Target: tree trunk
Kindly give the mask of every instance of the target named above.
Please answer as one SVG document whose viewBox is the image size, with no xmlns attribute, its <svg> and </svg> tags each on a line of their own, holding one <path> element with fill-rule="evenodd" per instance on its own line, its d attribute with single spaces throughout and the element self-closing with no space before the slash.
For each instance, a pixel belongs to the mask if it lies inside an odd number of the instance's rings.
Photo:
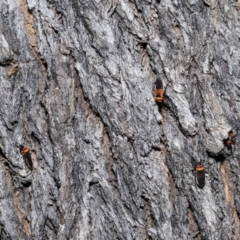
<svg viewBox="0 0 240 240">
<path fill-rule="evenodd" d="M 203 239 L 216 240 L 240 240 L 240 142 L 238 138 L 240 111 L 240 74 L 239 70 L 240 50 L 240 25 L 239 18 L 240 4 L 238 0 L 144 0 L 84 0 L 0 0 L 0 79 L 1 83 L 0 134 L 1 149 L 0 154 L 0 239 L 38 239 L 155 240 Z M 154 87 L 157 78 L 163 79 L 165 86 L 165 97 L 162 105 L 158 106 L 154 99 Z M 200 163 L 205 166 L 206 174 L 206 185 L 201 189 L 195 183 L 195 166 Z M 34 167 L 33 171 L 29 170 L 19 149 L 20 144 L 30 148 Z M 236 136 L 228 147 L 224 142 L 229 136 L 230 129 Z"/>
</svg>

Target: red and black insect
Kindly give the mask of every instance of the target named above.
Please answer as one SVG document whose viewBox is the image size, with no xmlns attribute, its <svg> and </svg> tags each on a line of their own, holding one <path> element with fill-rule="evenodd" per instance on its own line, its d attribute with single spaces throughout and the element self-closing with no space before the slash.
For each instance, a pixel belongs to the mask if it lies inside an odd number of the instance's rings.
<svg viewBox="0 0 240 240">
<path fill-rule="evenodd" d="M 157 79 L 156 84 L 155 95 L 155 99 L 157 103 L 162 103 L 164 99 L 164 88 L 163 81 L 159 79 Z"/>
<path fill-rule="evenodd" d="M 25 163 L 30 170 L 32 171 L 33 169 L 33 164 L 31 156 L 29 149 L 21 145 L 20 147 L 20 151 L 25 161 Z"/>
<path fill-rule="evenodd" d="M 230 147 L 234 144 L 235 140 L 235 136 L 232 130 L 229 132 L 229 134 L 228 138 L 224 140 L 224 144 L 228 147 Z"/>
<path fill-rule="evenodd" d="M 202 164 L 198 164 L 196 167 L 196 181 L 197 185 L 199 188 L 203 188 L 205 184 L 205 169 L 203 165 Z"/>
</svg>

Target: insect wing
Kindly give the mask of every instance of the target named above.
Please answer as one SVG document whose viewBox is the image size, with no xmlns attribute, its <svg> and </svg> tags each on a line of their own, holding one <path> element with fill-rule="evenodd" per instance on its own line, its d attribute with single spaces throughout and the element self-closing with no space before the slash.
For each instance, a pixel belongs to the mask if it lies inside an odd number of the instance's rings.
<svg viewBox="0 0 240 240">
<path fill-rule="evenodd" d="M 157 102 L 159 103 L 163 102 L 164 89 L 164 85 L 162 80 L 158 79 L 156 83 L 155 96 L 156 103 Z"/>
<path fill-rule="evenodd" d="M 156 83 L 156 89 L 163 89 L 164 87 L 163 81 L 159 79 L 158 79 Z"/>
<path fill-rule="evenodd" d="M 30 151 L 26 152 L 24 157 L 25 161 L 26 164 L 31 171 L 33 170 L 33 164 L 30 152 L 28 152 Z"/>
<path fill-rule="evenodd" d="M 205 184 L 205 173 L 204 169 L 202 170 L 198 170 L 197 168 L 196 175 L 196 182 L 199 188 L 203 188 Z"/>
</svg>

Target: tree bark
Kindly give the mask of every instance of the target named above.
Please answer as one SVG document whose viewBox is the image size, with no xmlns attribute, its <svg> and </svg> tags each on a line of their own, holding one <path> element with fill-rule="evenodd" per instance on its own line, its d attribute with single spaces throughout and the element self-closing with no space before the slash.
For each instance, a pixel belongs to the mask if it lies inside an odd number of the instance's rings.
<svg viewBox="0 0 240 240">
<path fill-rule="evenodd" d="M 239 162 L 240 150 L 238 137 L 240 112 L 240 83 L 239 78 L 240 44 L 239 1 L 207 0 L 131 0 L 94 0 L 90 1 L 66 0 L 0 0 L 0 98 L 1 102 L 0 115 L 0 208 L 0 239 L 42 239 L 153 240 L 205 239 L 214 240 L 240 240 L 240 166 Z M 157 78 L 163 79 L 165 86 L 165 98 L 162 106 L 157 106 L 154 97 L 154 87 Z M 201 162 L 206 170 L 206 183 L 203 189 L 198 188 L 195 181 L 195 166 Z M 30 148 L 34 167 L 32 172 L 27 168 L 19 149 L 20 144 Z M 228 138 L 230 129 L 235 135 L 233 143 L 229 148 L 223 142 Z"/>
</svg>

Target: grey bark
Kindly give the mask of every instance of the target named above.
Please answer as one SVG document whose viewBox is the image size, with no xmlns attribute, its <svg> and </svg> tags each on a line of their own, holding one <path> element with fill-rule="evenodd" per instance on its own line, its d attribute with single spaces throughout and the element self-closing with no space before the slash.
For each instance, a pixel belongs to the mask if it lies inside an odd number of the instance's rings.
<svg viewBox="0 0 240 240">
<path fill-rule="evenodd" d="M 0 102 L 0 141 L 1 145 L 0 166 L 0 239 L 96 239 L 100 240 L 179 239 L 240 239 L 240 182 L 239 145 L 238 134 L 231 150 L 223 145 L 230 129 L 236 134 L 239 130 L 240 106 L 240 75 L 239 71 L 240 45 L 239 1 L 207 0 L 146 0 L 101 0 L 84 1 L 72 0 L 0 0 Z M 166 89 L 164 104 L 159 109 L 154 100 L 154 84 L 157 77 L 165 81 Z M 195 165 L 201 162 L 205 165 L 206 171 L 206 185 L 202 190 L 197 187 L 195 181 Z M 30 148 L 35 170 L 30 172 L 25 164 L 18 147 L 20 143 Z"/>
</svg>

